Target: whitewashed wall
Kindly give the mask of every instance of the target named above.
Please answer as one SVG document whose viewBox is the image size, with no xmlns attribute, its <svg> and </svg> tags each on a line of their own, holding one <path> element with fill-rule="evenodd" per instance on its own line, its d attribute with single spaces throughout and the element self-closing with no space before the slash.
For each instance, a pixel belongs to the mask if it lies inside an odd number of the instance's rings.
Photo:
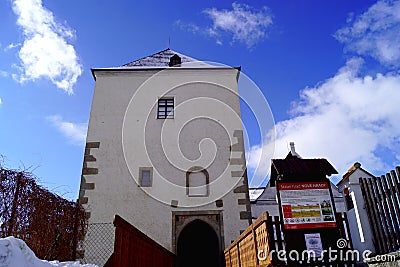
<svg viewBox="0 0 400 267">
<path fill-rule="evenodd" d="M 208 68 L 199 69 L 173 69 L 157 74 L 157 70 L 94 70 L 96 82 L 88 130 L 87 143 L 100 142 L 99 147 L 90 149 L 90 155 L 97 160 L 85 162 L 85 167 L 97 169 L 97 174 L 85 175 L 81 187 L 80 199 L 90 214 L 89 223 L 111 223 L 116 213 L 172 252 L 172 211 L 221 210 L 223 215 L 223 233 L 225 246 L 229 244 L 249 225 L 245 215 L 251 216 L 246 208 L 248 194 L 239 189 L 235 194 L 233 189 L 244 185 L 244 179 L 237 173 L 243 173 L 245 166 L 243 140 L 238 135 L 242 130 L 239 101 L 237 94 L 237 80 L 238 70 L 231 68 L 212 69 Z M 204 166 L 209 173 L 211 184 L 209 197 L 191 198 L 186 195 L 185 180 L 186 170 L 193 166 Z M 171 89 L 166 95 L 175 97 L 175 119 L 163 120 L 156 119 L 157 99 L 165 93 L 166 88 Z M 152 187 L 143 189 L 137 185 L 139 167 L 154 167 Z M 214 202 L 219 199 L 223 200 L 223 206 L 218 208 Z M 178 201 L 178 208 L 171 207 L 171 201 Z M 184 153 L 185 159 L 178 153 Z M 86 242 L 90 244 L 90 236 Z M 211 140 L 206 140 L 207 135 Z M 201 117 L 193 120 L 197 116 Z"/>
</svg>

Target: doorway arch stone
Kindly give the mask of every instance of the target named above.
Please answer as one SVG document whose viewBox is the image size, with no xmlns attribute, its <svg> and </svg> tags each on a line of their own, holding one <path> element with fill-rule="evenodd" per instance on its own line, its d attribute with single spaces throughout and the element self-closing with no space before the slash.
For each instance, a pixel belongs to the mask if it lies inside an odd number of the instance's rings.
<svg viewBox="0 0 400 267">
<path fill-rule="evenodd" d="M 190 266 L 197 266 L 194 258 L 188 266 L 184 256 L 183 262 L 179 263 L 182 252 L 195 258 L 200 256 L 213 258 L 212 251 L 217 251 L 217 261 L 216 265 L 212 263 L 208 264 L 202 262 L 200 266 L 223 266 L 222 263 L 223 259 L 224 239 L 223 230 L 222 211 L 215 211 L 217 210 L 210 211 L 205 210 L 201 211 L 173 211 L 173 229 L 172 246 L 174 251 L 177 256 L 177 266 L 181 267 Z M 205 250 L 204 243 L 214 248 L 209 251 Z M 192 252 L 185 250 L 182 251 L 182 241 L 185 247 L 189 247 Z M 196 254 L 196 250 L 200 250 L 200 254 Z"/>
<path fill-rule="evenodd" d="M 210 267 L 220 267 L 221 259 L 220 260 L 221 251 L 217 234 L 212 227 L 205 222 L 199 219 L 197 219 L 187 224 L 178 237 L 177 248 L 177 266 L 182 267 L 201 267 L 205 266 Z"/>
</svg>

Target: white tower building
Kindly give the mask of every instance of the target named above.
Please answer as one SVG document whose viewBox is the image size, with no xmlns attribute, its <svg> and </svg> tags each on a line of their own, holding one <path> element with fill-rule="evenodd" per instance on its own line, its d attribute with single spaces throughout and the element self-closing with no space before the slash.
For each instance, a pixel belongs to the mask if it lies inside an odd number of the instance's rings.
<svg viewBox="0 0 400 267">
<path fill-rule="evenodd" d="M 91 69 L 96 82 L 88 129 L 79 199 L 86 209 L 89 219 L 89 228 L 85 241 L 84 261 L 103 265 L 106 259 L 97 257 L 96 250 L 113 247 L 113 240 L 95 242 L 100 238 L 92 225 L 112 223 L 115 213 L 176 255 L 182 267 L 199 252 L 198 262 L 203 266 L 222 266 L 222 251 L 251 223 L 251 215 L 245 161 L 242 125 L 238 92 L 238 80 L 240 68 L 213 65 L 200 62 L 179 53 L 167 49 L 153 55 L 131 62 L 120 67 Z M 198 252 L 202 240 L 209 245 Z"/>
</svg>

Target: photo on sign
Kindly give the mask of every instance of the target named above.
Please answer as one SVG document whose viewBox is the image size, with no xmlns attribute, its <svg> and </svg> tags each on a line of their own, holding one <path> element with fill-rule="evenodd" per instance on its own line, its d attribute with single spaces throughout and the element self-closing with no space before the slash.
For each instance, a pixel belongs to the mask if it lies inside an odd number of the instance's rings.
<svg viewBox="0 0 400 267">
<path fill-rule="evenodd" d="M 332 207 L 330 201 L 325 200 L 321 202 L 320 205 L 323 217 L 323 221 L 334 221 L 334 219 Z"/>
</svg>

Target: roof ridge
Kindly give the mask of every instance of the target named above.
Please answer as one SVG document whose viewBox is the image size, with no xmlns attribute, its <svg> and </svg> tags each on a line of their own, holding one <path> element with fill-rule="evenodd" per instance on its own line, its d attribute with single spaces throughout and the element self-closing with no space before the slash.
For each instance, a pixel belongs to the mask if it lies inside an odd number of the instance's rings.
<svg viewBox="0 0 400 267">
<path fill-rule="evenodd" d="M 141 67 L 139 66 L 146 67 L 168 67 L 169 62 L 170 58 L 171 57 L 176 54 L 181 57 L 182 61 L 182 63 L 194 62 L 199 61 L 195 59 L 178 52 L 173 50 L 168 47 L 168 48 L 145 57 L 132 61 L 121 66 L 122 67 Z"/>
<path fill-rule="evenodd" d="M 134 62 L 142 60 L 151 56 L 155 56 L 154 55 L 164 52 L 168 50 L 171 50 L 172 51 L 169 47 L 168 48 L 155 53 L 150 55 L 150 56 L 146 56 L 133 61 L 127 63 L 122 65 L 122 66 L 126 66 Z"/>
</svg>

